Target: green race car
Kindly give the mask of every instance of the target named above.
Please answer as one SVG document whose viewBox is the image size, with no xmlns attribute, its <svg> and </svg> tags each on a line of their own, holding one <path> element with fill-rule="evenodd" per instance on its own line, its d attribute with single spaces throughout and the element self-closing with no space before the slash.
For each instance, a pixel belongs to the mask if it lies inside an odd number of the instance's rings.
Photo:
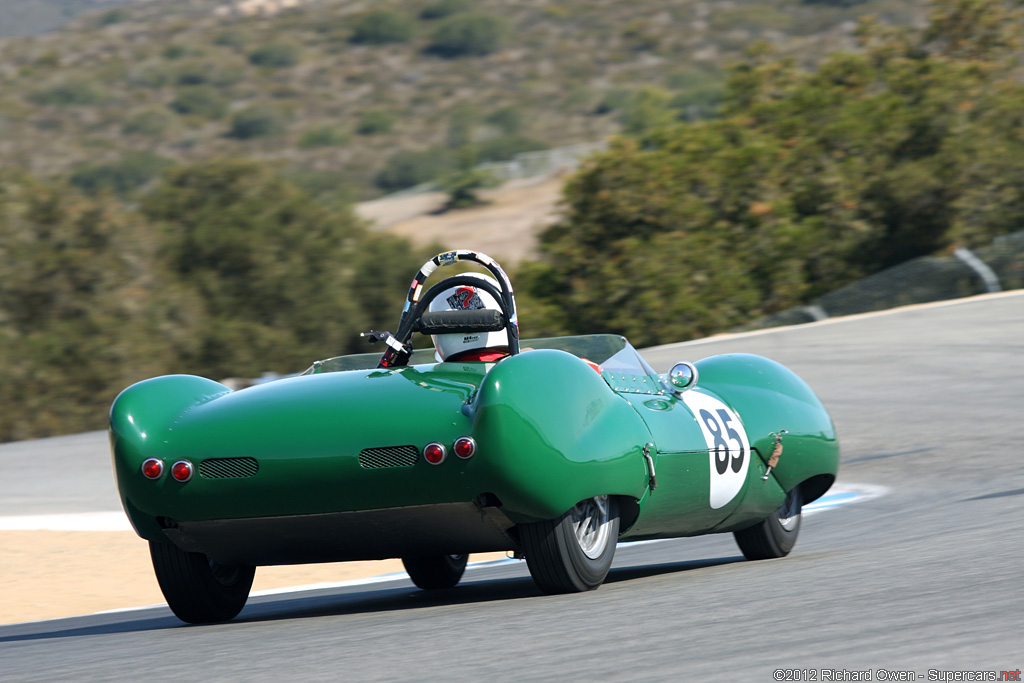
<svg viewBox="0 0 1024 683">
<path fill-rule="evenodd" d="M 136 532 L 149 542 L 156 576 L 172 611 L 185 622 L 204 623 L 233 619 L 246 603 L 256 566 L 401 557 L 412 580 L 423 589 L 451 588 L 461 579 L 469 552 L 508 551 L 525 558 L 534 581 L 545 593 L 572 592 L 598 588 L 609 571 L 617 542 L 732 532 L 747 559 L 773 558 L 788 555 L 799 533 L 801 506 L 825 494 L 836 478 L 839 450 L 833 421 L 811 389 L 785 366 L 755 355 L 731 354 L 676 364 L 667 374 L 657 375 L 623 336 L 599 335 L 520 340 L 511 283 L 497 262 L 478 252 L 461 250 L 439 253 L 416 274 L 396 333 L 370 332 L 370 339 L 384 342 L 384 353 L 345 356 L 317 362 L 303 374 L 236 391 L 209 379 L 186 375 L 161 376 L 124 389 L 112 405 L 110 427 L 114 469 L 122 504 Z M 410 348 L 416 332 L 461 343 L 499 337 L 499 357 L 479 360 Z M 426 289 L 426 280 L 436 269 L 459 262 L 475 262 L 494 275 L 458 274 Z"/>
</svg>

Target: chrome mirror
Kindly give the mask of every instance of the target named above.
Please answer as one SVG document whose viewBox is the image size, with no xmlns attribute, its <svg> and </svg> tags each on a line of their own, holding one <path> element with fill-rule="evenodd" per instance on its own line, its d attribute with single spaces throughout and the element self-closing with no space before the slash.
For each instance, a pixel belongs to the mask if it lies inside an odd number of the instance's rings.
<svg viewBox="0 0 1024 683">
<path fill-rule="evenodd" d="M 668 373 L 668 380 L 672 390 L 676 393 L 681 393 L 695 386 L 698 380 L 698 370 L 691 362 L 679 362 L 672 367 Z"/>
</svg>

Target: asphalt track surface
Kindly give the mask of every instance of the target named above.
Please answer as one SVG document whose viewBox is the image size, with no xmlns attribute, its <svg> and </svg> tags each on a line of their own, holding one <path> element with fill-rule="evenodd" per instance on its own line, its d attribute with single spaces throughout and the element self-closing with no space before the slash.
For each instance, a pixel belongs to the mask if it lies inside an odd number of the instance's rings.
<svg viewBox="0 0 1024 683">
<path fill-rule="evenodd" d="M 767 355 L 792 367 L 816 389 L 835 417 L 843 448 L 840 483 L 886 487 L 887 495 L 805 518 L 798 546 L 787 559 L 744 562 L 730 535 L 621 546 L 606 585 L 584 595 L 544 596 L 536 590 L 522 562 L 472 570 L 455 590 L 427 594 L 402 581 L 254 598 L 233 623 L 203 627 L 182 625 L 166 607 L 0 627 L 0 681 L 145 679 L 149 681 L 206 680 L 709 680 L 772 681 L 776 669 L 810 670 L 819 681 L 851 671 L 912 671 L 929 681 L 928 671 L 997 671 L 1024 668 L 1022 639 L 1024 504 L 1024 295 L 1014 293 L 762 333 L 651 349 L 644 354 L 660 372 L 676 360 L 740 351 Z M 86 493 L 70 503 L 64 494 L 83 488 L 71 436 L 46 463 L 10 457 L 0 492 L 3 514 L 81 509 L 107 495 Z M 95 486 L 109 486 L 103 476 L 96 472 Z M 46 482 L 34 480 L 45 467 Z"/>
</svg>

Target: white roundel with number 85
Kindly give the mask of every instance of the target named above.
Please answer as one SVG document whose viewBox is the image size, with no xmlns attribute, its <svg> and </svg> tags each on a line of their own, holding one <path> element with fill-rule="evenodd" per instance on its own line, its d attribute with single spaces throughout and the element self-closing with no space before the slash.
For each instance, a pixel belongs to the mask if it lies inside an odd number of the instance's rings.
<svg viewBox="0 0 1024 683">
<path fill-rule="evenodd" d="M 737 414 L 719 399 L 694 390 L 683 394 L 683 400 L 693 413 L 703 433 L 709 452 L 710 478 L 710 490 L 709 501 L 711 509 L 718 509 L 729 503 L 742 489 L 748 471 L 750 456 L 750 446 L 747 434 Z"/>
</svg>

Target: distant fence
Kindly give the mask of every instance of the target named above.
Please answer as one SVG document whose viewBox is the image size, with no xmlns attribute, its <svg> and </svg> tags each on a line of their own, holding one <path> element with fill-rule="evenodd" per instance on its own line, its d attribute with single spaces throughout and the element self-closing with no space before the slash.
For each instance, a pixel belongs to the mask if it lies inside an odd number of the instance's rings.
<svg viewBox="0 0 1024 683">
<path fill-rule="evenodd" d="M 1024 230 L 997 238 L 990 245 L 972 250 L 960 247 L 949 257 L 926 256 L 914 259 L 822 296 L 808 305 L 790 308 L 746 325 L 741 329 L 755 329 L 811 322 L 826 318 L 887 309 L 906 305 L 952 299 L 990 292 L 1024 288 Z"/>
<path fill-rule="evenodd" d="M 476 169 L 488 172 L 501 182 L 526 178 L 542 179 L 575 170 L 585 158 L 596 152 L 605 150 L 608 146 L 607 141 L 597 141 L 517 154 L 511 160 L 498 162 L 489 162 L 478 165 Z M 438 186 L 433 182 L 424 183 L 389 194 L 376 200 L 409 196 L 437 190 Z"/>
</svg>

